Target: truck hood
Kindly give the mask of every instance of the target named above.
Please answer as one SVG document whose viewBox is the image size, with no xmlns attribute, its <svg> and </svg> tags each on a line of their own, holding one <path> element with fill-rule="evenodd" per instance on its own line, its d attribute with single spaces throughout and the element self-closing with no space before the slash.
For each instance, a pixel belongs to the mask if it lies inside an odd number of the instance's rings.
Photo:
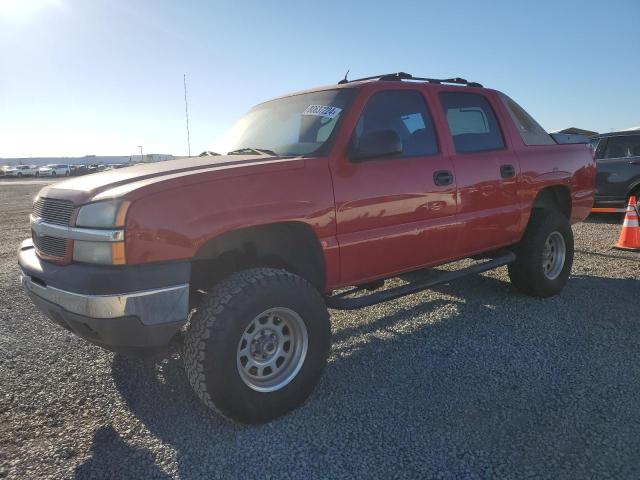
<svg viewBox="0 0 640 480">
<path fill-rule="evenodd" d="M 40 197 L 65 198 L 79 204 L 106 196 L 111 197 L 119 196 L 141 187 L 179 177 L 203 175 L 208 179 L 217 172 L 223 172 L 241 174 L 251 167 L 266 164 L 277 164 L 283 161 L 289 161 L 293 157 L 277 157 L 262 155 L 231 155 L 226 156 L 186 157 L 166 161 L 138 164 L 133 166 L 80 176 L 45 187 L 39 194 Z"/>
</svg>

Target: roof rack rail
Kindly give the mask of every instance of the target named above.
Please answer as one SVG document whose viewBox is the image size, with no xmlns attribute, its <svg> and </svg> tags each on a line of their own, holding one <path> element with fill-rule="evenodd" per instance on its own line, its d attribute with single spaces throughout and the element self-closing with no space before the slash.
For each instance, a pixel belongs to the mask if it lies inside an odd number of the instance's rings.
<svg viewBox="0 0 640 480">
<path fill-rule="evenodd" d="M 463 85 L 471 87 L 483 87 L 480 83 L 467 81 L 466 79 L 458 77 L 443 79 L 439 79 L 420 77 L 415 77 L 408 73 L 404 72 L 398 72 L 394 73 L 377 75 L 352 80 L 348 80 L 345 78 L 339 81 L 338 84 L 344 84 L 354 82 L 371 80 L 386 81 L 400 81 L 405 80 L 431 83 L 438 84 L 444 84 L 442 83 Z"/>
</svg>

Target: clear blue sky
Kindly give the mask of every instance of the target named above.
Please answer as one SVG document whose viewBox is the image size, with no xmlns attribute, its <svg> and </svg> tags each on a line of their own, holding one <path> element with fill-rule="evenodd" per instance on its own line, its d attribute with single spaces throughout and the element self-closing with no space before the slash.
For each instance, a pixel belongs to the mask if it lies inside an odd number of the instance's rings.
<svg viewBox="0 0 640 480">
<path fill-rule="evenodd" d="M 257 102 L 295 90 L 337 82 L 349 67 L 352 77 L 402 70 L 422 76 L 463 76 L 508 93 L 549 130 L 573 126 L 602 131 L 640 126 L 640 0 L 582 1 L 499 1 L 485 2 L 458 0 L 454 2 L 294 1 L 44 0 L 0 0 L 0 157 L 132 154 L 143 144 L 146 153 L 186 154 L 182 74 L 188 75 L 192 152 L 196 154 L 207 148 L 223 130 Z"/>
</svg>

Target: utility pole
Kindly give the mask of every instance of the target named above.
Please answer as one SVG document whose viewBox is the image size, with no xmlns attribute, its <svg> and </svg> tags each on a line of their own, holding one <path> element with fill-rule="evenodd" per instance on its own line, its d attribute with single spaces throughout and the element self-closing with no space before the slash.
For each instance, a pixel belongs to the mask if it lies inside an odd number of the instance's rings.
<svg viewBox="0 0 640 480">
<path fill-rule="evenodd" d="M 143 149 L 144 148 L 140 145 L 137 147 L 140 149 L 141 155 L 141 162 L 144 162 Z"/>
<path fill-rule="evenodd" d="M 189 119 L 188 112 L 187 91 L 186 82 L 186 74 L 183 74 L 184 95 L 185 105 L 186 128 L 187 132 L 188 150 L 188 156 L 191 157 L 190 144 Z"/>
</svg>

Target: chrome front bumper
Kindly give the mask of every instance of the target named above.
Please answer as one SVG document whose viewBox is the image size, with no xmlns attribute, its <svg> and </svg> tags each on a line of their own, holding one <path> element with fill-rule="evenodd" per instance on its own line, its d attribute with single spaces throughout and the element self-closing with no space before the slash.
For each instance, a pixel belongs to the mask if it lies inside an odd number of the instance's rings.
<svg viewBox="0 0 640 480">
<path fill-rule="evenodd" d="M 157 289 L 111 295 L 86 295 L 66 291 L 50 286 L 44 286 L 34 282 L 28 275 L 22 275 L 21 279 L 23 287 L 29 293 L 59 307 L 67 312 L 95 319 L 110 319 L 124 317 L 137 317 L 142 324 L 150 326 L 161 324 L 185 321 L 188 315 L 189 303 L 189 285 L 185 284 Z"/>
<path fill-rule="evenodd" d="M 182 262 L 116 267 L 75 264 L 61 266 L 41 260 L 36 254 L 31 239 L 23 241 L 18 253 L 18 262 L 22 272 L 21 283 L 36 307 L 55 323 L 87 340 L 110 350 L 124 353 L 147 354 L 165 350 L 170 341 L 187 321 L 189 309 L 189 292 L 190 262 Z"/>
</svg>

